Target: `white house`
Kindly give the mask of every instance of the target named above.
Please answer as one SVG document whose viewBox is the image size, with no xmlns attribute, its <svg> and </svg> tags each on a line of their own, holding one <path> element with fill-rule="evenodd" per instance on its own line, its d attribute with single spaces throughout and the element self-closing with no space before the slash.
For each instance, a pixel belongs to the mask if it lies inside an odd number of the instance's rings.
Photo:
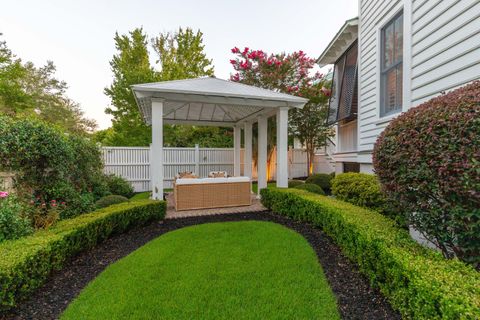
<svg viewBox="0 0 480 320">
<path fill-rule="evenodd" d="M 337 126 L 336 149 L 334 156 L 336 172 L 372 172 L 372 150 L 378 136 L 395 116 L 435 96 L 480 78 L 480 0 L 458 0 L 454 1 L 436 0 L 359 0 L 359 16 L 346 22 L 318 59 L 318 63 L 322 66 L 334 64 L 333 90 L 330 103 L 329 122 Z"/>
</svg>

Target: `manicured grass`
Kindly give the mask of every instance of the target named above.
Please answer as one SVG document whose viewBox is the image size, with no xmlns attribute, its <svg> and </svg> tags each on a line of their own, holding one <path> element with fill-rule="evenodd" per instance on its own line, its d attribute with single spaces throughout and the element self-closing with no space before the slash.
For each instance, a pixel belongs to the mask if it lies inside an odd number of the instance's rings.
<svg viewBox="0 0 480 320">
<path fill-rule="evenodd" d="M 257 182 L 253 182 L 252 185 L 252 192 L 256 194 L 258 191 L 258 186 Z M 267 188 L 271 187 L 275 187 L 276 186 L 276 182 L 268 182 L 267 184 Z"/>
<path fill-rule="evenodd" d="M 140 193 L 137 193 L 129 199 L 132 200 L 149 199 L 151 194 L 151 192 L 144 192 Z"/>
<path fill-rule="evenodd" d="M 329 287 L 315 253 L 304 238 L 290 229 L 270 222 L 246 221 L 207 224 L 185 228 L 168 233 L 152 241 L 123 259 L 110 266 L 97 278 L 87 286 L 62 315 L 62 319 L 253 319 L 339 319 L 335 297 Z"/>
<path fill-rule="evenodd" d="M 151 192 L 140 192 L 142 193 L 137 193 L 129 199 L 132 200 L 138 200 L 149 199 L 151 195 Z M 164 188 L 164 192 L 171 192 L 174 190 L 170 188 L 166 188 L 165 190 Z"/>
</svg>

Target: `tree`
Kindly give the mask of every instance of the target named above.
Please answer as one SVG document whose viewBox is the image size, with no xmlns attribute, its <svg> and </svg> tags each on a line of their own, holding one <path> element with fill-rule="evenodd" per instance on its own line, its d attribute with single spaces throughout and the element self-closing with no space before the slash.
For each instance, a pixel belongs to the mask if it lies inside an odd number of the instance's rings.
<svg viewBox="0 0 480 320">
<path fill-rule="evenodd" d="M 156 62 L 160 68 L 156 71 L 150 63 L 147 36 L 140 27 L 125 35 L 115 35 L 115 43 L 118 52 L 110 62 L 114 78 L 112 85 L 105 89 L 105 93 L 110 97 L 112 106 L 105 111 L 113 116 L 113 131 L 103 132 L 98 133 L 97 140 L 107 145 L 136 146 L 145 146 L 151 143 L 151 128 L 145 125 L 137 107 L 133 93 L 130 89 L 130 85 L 151 82 L 193 78 L 205 76 L 213 76 L 214 72 L 212 61 L 207 58 L 204 52 L 203 35 L 200 31 L 194 32 L 189 28 L 185 29 L 180 28 L 175 32 L 162 33 L 151 40 L 151 44 L 157 56 Z M 164 144 L 174 146 L 193 145 L 197 142 L 206 144 L 201 146 L 223 146 L 226 142 L 222 140 L 227 129 L 209 128 L 197 128 L 189 126 L 174 126 L 164 125 Z M 219 134 L 218 138 L 212 139 L 214 134 Z"/>
<path fill-rule="evenodd" d="M 111 145 L 124 146 L 147 146 L 151 141 L 151 129 L 143 122 L 130 86 L 134 84 L 153 82 L 159 80 L 159 75 L 150 65 L 147 36 L 144 32 L 142 28 L 137 28 L 125 35 L 120 35 L 116 33 L 114 39 L 117 52 L 113 57 L 110 63 L 113 74 L 113 83 L 103 91 L 111 100 L 111 107 L 106 108 L 105 113 L 113 115 L 113 126 L 114 132 L 110 139 Z"/>
<path fill-rule="evenodd" d="M 91 132 L 95 129 L 96 125 L 95 121 L 85 117 L 79 105 L 66 96 L 67 84 L 55 78 L 55 65 L 49 60 L 45 66 L 37 67 L 32 62 L 27 62 L 23 63 L 21 59 L 16 57 L 3 40 L 0 44 L 0 111 L 8 116 L 17 118 L 31 116 L 55 125 L 69 132 L 80 134 Z"/>
<path fill-rule="evenodd" d="M 160 66 L 160 77 L 162 81 L 193 78 L 214 75 L 214 69 L 212 65 L 212 60 L 207 58 L 204 52 L 203 38 L 203 34 L 199 29 L 195 34 L 191 28 L 184 29 L 180 28 L 176 33 L 162 33 L 157 37 L 152 39 L 152 44 L 154 49 L 158 56 L 157 62 Z"/>
<path fill-rule="evenodd" d="M 326 138 L 332 135 L 332 130 L 326 126 L 327 109 L 326 105 L 329 93 L 327 88 L 329 84 L 319 72 L 312 73 L 315 64 L 315 60 L 309 57 L 302 51 L 292 53 L 268 54 L 261 50 L 252 50 L 247 47 L 242 51 L 236 47 L 231 50 L 236 57 L 230 61 L 235 71 L 231 76 L 232 81 L 239 82 L 264 88 L 307 98 L 309 101 L 303 109 L 296 109 L 289 112 L 290 134 L 294 137 L 299 139 L 301 143 L 305 145 L 308 156 L 308 172 L 311 173 L 313 157 L 316 149 L 325 145 Z M 268 136 L 269 160 L 275 143 L 275 121 L 270 118 Z"/>
</svg>

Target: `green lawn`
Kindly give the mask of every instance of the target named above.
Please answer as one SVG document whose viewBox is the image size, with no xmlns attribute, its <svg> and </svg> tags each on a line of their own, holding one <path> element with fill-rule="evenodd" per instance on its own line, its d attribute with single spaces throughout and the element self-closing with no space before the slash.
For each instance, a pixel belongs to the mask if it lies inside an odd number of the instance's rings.
<svg viewBox="0 0 480 320">
<path fill-rule="evenodd" d="M 62 315 L 62 319 L 290 319 L 339 319 L 335 298 L 328 284 L 314 252 L 305 239 L 295 232 L 280 225 L 268 222 L 246 221 L 207 224 L 180 229 L 161 236 L 109 267 L 83 290 Z"/>
<path fill-rule="evenodd" d="M 252 192 L 256 194 L 258 191 L 258 186 L 256 182 L 253 182 L 252 185 Z M 268 182 L 267 184 L 267 188 L 271 187 L 275 187 L 276 186 L 276 182 Z"/>
<path fill-rule="evenodd" d="M 138 193 L 131 197 L 130 200 L 134 200 L 149 199 L 151 194 L 151 192 L 141 192 L 143 193 Z"/>
</svg>

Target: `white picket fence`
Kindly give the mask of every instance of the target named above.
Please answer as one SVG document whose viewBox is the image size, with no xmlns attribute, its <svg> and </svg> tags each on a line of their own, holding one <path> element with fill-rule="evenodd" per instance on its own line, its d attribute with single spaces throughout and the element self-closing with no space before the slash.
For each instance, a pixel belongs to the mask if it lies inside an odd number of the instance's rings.
<svg viewBox="0 0 480 320">
<path fill-rule="evenodd" d="M 189 171 L 197 173 L 201 177 L 206 177 L 210 171 L 226 171 L 228 174 L 233 175 L 234 152 L 232 148 L 200 148 L 197 146 L 194 148 L 164 148 L 164 188 L 171 188 L 174 177 L 180 172 Z M 151 190 L 150 183 L 150 147 L 102 147 L 105 173 L 112 173 L 123 177 L 132 184 L 136 192 L 148 191 Z M 289 178 L 303 177 L 307 176 L 307 158 L 304 149 L 289 149 Z M 269 173 L 270 179 L 275 180 L 275 153 L 273 153 L 273 157 L 270 163 Z M 256 169 L 254 166 L 253 171 L 253 179 L 256 179 Z M 243 173 L 243 162 L 240 169 Z"/>
</svg>

